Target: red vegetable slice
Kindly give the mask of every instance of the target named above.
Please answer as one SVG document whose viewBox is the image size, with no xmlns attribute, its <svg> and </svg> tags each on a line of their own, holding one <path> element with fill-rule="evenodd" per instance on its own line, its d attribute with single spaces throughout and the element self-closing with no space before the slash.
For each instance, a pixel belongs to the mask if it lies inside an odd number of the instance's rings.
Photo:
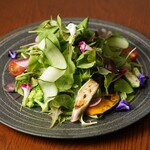
<svg viewBox="0 0 150 150">
<path fill-rule="evenodd" d="M 123 54 L 127 54 L 128 55 L 129 53 L 129 57 L 131 61 L 135 61 L 139 55 L 138 51 L 136 50 L 135 49 L 132 53 L 131 51 L 134 49 L 132 48 L 128 48 L 123 50 Z"/>
<path fill-rule="evenodd" d="M 100 103 L 102 98 L 100 97 L 98 98 L 96 98 L 92 99 L 89 105 L 89 107 L 92 107 L 98 105 Z"/>
<path fill-rule="evenodd" d="M 28 59 L 17 60 L 15 59 L 13 60 L 11 60 L 8 65 L 8 69 L 11 75 L 16 76 L 17 76 L 23 73 L 27 67 L 28 65 Z"/>
</svg>

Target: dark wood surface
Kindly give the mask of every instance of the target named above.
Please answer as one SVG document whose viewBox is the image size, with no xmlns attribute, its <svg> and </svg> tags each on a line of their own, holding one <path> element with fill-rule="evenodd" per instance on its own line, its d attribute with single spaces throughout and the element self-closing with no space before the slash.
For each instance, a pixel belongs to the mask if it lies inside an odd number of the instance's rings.
<svg viewBox="0 0 150 150">
<path fill-rule="evenodd" d="M 20 27 L 22 27 L 28 24 L 48 19 L 52 16 L 55 18 L 58 13 L 62 18 L 77 17 L 84 18 L 86 17 L 104 20 L 117 23 L 126 26 L 135 30 L 141 33 L 148 38 L 150 38 L 150 0 L 85 0 L 0 0 L 0 37 Z M 66 150 L 93 150 L 91 149 L 98 150 L 150 150 L 150 114 L 142 119 L 135 123 L 119 131 L 104 136 L 86 139 L 66 140 L 53 139 L 37 137 L 25 134 L 12 129 L 0 123 L 0 150 L 47 150 L 51 149 L 55 150 L 59 149 Z"/>
</svg>

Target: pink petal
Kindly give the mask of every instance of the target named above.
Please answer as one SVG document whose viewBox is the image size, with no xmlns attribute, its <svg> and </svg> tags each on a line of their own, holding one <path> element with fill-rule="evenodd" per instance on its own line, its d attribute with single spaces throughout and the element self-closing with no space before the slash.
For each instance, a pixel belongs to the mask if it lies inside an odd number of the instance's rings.
<svg viewBox="0 0 150 150">
<path fill-rule="evenodd" d="M 28 68 L 28 64 L 29 60 L 28 58 L 24 58 L 26 59 L 16 60 L 16 64 L 18 64 L 20 66 L 24 67 L 26 70 Z"/>
</svg>

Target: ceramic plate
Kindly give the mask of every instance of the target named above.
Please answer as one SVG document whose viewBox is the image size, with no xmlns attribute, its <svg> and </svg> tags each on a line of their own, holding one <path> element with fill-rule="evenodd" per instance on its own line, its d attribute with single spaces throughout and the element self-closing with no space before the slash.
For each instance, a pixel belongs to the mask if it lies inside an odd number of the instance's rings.
<svg viewBox="0 0 150 150">
<path fill-rule="evenodd" d="M 107 134 L 118 130 L 130 125 L 140 119 L 146 115 L 150 112 L 150 83 L 148 83 L 148 87 L 144 89 L 137 92 L 135 100 L 131 103 L 132 107 L 132 110 L 127 112 L 117 112 L 113 111 L 113 110 L 98 121 L 98 124 L 92 126 L 86 127 L 82 127 L 80 123 L 72 123 L 68 121 L 60 125 L 57 125 L 51 129 L 49 128 L 51 120 L 49 116 L 45 113 L 41 113 L 39 109 L 33 109 L 25 108 L 20 112 L 21 98 L 16 100 L 17 94 L 14 93 L 12 94 L 3 91 L 3 85 L 10 82 L 14 80 L 8 72 L 7 67 L 9 60 L 8 55 L 8 51 L 11 50 L 18 49 L 22 45 L 27 44 L 35 40 L 35 34 L 29 34 L 28 31 L 33 30 L 38 27 L 41 22 L 32 24 L 17 30 L 11 33 L 0 39 L 0 71 L 1 69 L 0 78 L 0 119 L 2 123 L 14 129 L 28 134 L 45 137 L 56 138 L 79 138 L 92 137 Z M 96 30 L 100 28 L 105 28 L 114 32 L 119 32 L 125 37 L 129 39 L 130 44 L 138 49 L 140 54 L 138 62 L 143 65 L 142 72 L 150 77 L 150 66 L 149 68 L 150 60 L 150 41 L 142 35 L 130 29 L 117 24 L 112 23 L 99 20 L 90 19 L 89 28 L 93 30 Z M 63 19 L 64 22 L 68 24 L 69 22 L 78 23 L 83 19 L 73 18 L 69 18 L 67 19 Z"/>
</svg>

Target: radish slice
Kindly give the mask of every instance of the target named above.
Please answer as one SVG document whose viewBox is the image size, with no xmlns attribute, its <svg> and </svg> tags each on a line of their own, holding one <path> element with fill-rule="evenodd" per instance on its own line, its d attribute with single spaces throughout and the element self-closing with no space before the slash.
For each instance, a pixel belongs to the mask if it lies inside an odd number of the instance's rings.
<svg viewBox="0 0 150 150">
<path fill-rule="evenodd" d="M 4 84 L 4 89 L 6 92 L 10 92 L 11 93 L 15 92 L 15 83 L 9 83 L 5 85 Z"/>
<path fill-rule="evenodd" d="M 16 60 L 16 64 L 18 64 L 20 66 L 24 67 L 26 70 L 28 67 L 28 65 L 29 59 L 27 58 L 24 59 Z"/>
<path fill-rule="evenodd" d="M 98 98 L 92 99 L 89 105 L 89 107 L 93 107 L 97 105 L 101 102 L 102 98 L 100 97 Z"/>
</svg>

